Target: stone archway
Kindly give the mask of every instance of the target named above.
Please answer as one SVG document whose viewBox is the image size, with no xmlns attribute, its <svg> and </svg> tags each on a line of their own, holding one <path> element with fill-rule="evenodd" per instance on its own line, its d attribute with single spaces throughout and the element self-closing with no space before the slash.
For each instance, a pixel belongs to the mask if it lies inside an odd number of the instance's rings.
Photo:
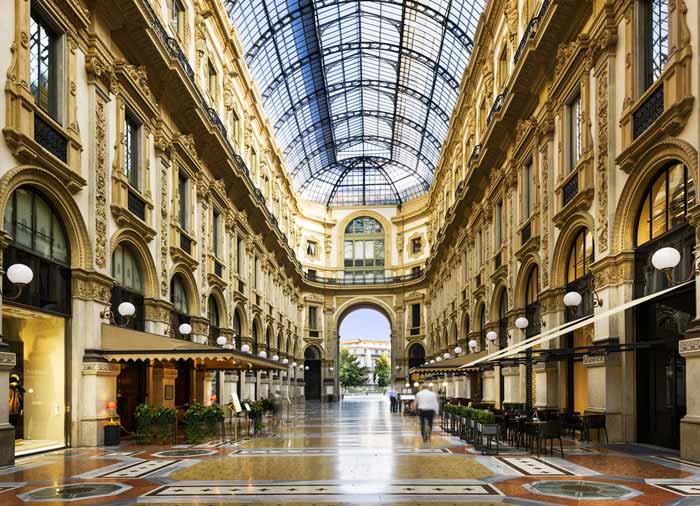
<svg viewBox="0 0 700 506">
<path fill-rule="evenodd" d="M 326 352 L 327 372 L 329 376 L 327 383 L 333 382 L 336 396 L 338 395 L 340 384 L 339 377 L 340 361 L 340 352 L 341 326 L 346 318 L 357 310 L 368 309 L 376 311 L 384 317 L 388 323 L 389 329 L 391 375 L 392 379 L 399 369 L 408 363 L 406 344 L 399 332 L 396 322 L 397 318 L 392 307 L 382 299 L 373 297 L 362 297 L 352 299 L 339 306 L 333 316 L 333 327 L 334 331 L 326 345 Z M 344 336 L 348 338 L 357 336 Z M 332 366 L 334 371 L 329 371 Z"/>
</svg>

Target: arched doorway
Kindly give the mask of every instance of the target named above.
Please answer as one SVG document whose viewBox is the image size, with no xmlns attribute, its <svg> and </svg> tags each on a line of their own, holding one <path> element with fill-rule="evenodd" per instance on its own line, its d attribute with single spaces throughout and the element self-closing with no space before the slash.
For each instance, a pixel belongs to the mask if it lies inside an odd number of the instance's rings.
<svg viewBox="0 0 700 506">
<path fill-rule="evenodd" d="M 338 323 L 338 377 L 340 385 L 346 393 L 356 390 L 374 391 L 388 387 L 392 381 L 392 354 L 391 323 L 384 309 L 372 304 L 358 304 L 348 308 L 342 313 Z M 400 357 L 405 351 L 401 350 Z"/>
<path fill-rule="evenodd" d="M 678 354 L 678 342 L 686 334 L 689 323 L 695 318 L 695 290 L 692 284 L 640 305 L 634 311 L 637 343 L 646 343 L 636 349 L 637 432 L 639 442 L 678 449 L 680 445 L 680 422 L 686 412 L 685 360 Z M 681 261 L 671 274 L 671 282 L 675 285 L 689 279 L 693 270 L 695 238 L 693 228 L 688 222 L 688 210 L 697 202 L 691 172 L 682 163 L 672 162 L 663 167 L 650 182 L 639 210 L 635 239 L 635 272 L 634 297 L 638 298 L 658 292 L 670 286 L 668 278 L 651 265 L 651 256 L 661 247 L 673 247 L 681 253 Z"/>
<path fill-rule="evenodd" d="M 321 354 L 319 349 L 315 346 L 309 346 L 304 353 L 304 373 L 305 395 L 305 400 L 321 400 Z"/>
<path fill-rule="evenodd" d="M 420 366 L 425 363 L 425 350 L 422 344 L 418 343 L 414 343 L 409 347 L 408 354 L 408 365 L 409 369 L 415 368 Z"/>
</svg>

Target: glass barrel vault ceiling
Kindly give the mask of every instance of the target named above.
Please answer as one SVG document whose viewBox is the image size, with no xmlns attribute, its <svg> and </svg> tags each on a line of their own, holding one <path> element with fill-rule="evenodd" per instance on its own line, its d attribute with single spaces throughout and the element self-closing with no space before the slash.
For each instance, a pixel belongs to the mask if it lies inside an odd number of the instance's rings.
<svg viewBox="0 0 700 506">
<path fill-rule="evenodd" d="M 473 46 L 473 36 L 486 0 L 225 0 L 227 11 L 242 40 L 246 60 L 261 91 L 265 108 L 275 130 L 296 190 L 304 198 L 332 206 L 399 204 L 426 192 L 429 188 L 459 91 L 459 84 Z"/>
</svg>

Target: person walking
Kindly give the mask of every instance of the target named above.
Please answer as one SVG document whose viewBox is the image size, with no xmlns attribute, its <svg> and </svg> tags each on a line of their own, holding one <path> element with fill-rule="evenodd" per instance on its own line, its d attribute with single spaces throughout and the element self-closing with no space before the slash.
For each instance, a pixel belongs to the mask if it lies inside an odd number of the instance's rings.
<svg viewBox="0 0 700 506">
<path fill-rule="evenodd" d="M 391 413 L 393 413 L 397 412 L 398 398 L 398 394 L 397 392 L 393 387 L 388 393 L 390 400 L 390 409 Z"/>
<path fill-rule="evenodd" d="M 423 385 L 416 396 L 415 404 L 419 415 L 421 430 L 424 442 L 429 443 L 430 439 L 434 417 L 439 412 L 439 403 L 437 395 L 427 386 Z"/>
</svg>

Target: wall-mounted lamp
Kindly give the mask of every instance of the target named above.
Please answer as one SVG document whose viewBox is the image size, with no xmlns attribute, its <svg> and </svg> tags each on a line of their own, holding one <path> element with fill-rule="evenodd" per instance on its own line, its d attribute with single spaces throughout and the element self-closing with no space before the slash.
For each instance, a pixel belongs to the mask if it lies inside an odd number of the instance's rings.
<svg viewBox="0 0 700 506">
<path fill-rule="evenodd" d="M 451 356 L 449 352 L 445 352 L 447 353 L 444 353 L 443 357 L 444 359 L 448 359 L 452 357 Z"/>
<path fill-rule="evenodd" d="M 111 324 L 124 327 L 128 326 L 136 310 L 135 306 L 129 302 L 121 302 L 117 308 L 117 314 L 124 319 L 122 324 L 117 322 L 109 304 L 100 313 L 100 318 L 108 320 Z"/>
<path fill-rule="evenodd" d="M 259 357 L 262 358 L 267 358 L 267 352 L 265 350 L 261 350 L 258 354 Z"/>
<path fill-rule="evenodd" d="M 672 247 L 663 247 L 656 251 L 652 256 L 652 265 L 658 270 L 664 273 L 669 284 L 672 284 L 672 273 L 674 268 L 680 263 L 681 255 L 677 249 Z M 698 269 L 696 265 L 695 269 L 696 274 Z"/>
<path fill-rule="evenodd" d="M 460 355 L 462 352 L 463 351 L 461 347 L 457 346 L 456 348 L 455 346 L 454 352 L 456 356 Z"/>
<path fill-rule="evenodd" d="M 244 353 L 250 353 L 250 346 L 247 344 L 243 344 L 241 347 L 241 351 Z"/>
<path fill-rule="evenodd" d="M 498 336 L 498 334 L 494 331 L 489 331 L 486 335 L 486 339 L 491 342 L 495 342 L 497 340 Z"/>
<path fill-rule="evenodd" d="M 33 280 L 33 272 L 31 268 L 24 264 L 19 263 L 11 265 L 7 270 L 6 273 L 7 278 L 14 286 L 16 290 L 15 294 L 11 296 L 4 294 L 1 295 L 8 300 L 13 300 L 17 299 L 21 296 L 23 288 Z"/>
<path fill-rule="evenodd" d="M 468 342 L 469 351 L 473 353 L 476 350 L 477 346 L 477 341 L 473 339 Z"/>
<path fill-rule="evenodd" d="M 185 336 L 189 336 L 192 331 L 192 326 L 188 323 L 183 323 L 179 325 L 177 330 L 180 335 Z M 170 325 L 164 334 L 174 337 L 174 329 Z"/>
</svg>

